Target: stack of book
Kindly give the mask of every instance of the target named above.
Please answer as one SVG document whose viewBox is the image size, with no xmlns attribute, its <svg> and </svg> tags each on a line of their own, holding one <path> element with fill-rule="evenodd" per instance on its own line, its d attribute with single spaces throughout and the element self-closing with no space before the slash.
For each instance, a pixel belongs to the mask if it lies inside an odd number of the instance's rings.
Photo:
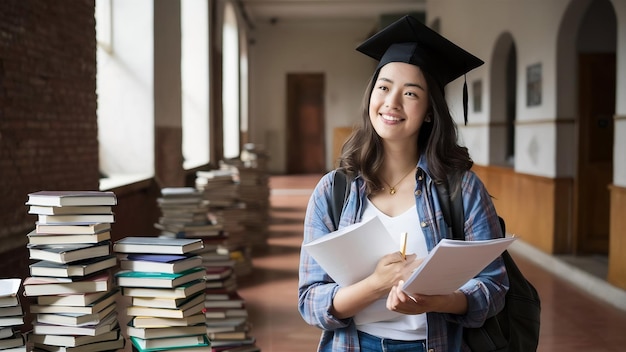
<svg viewBox="0 0 626 352">
<path fill-rule="evenodd" d="M 38 216 L 35 229 L 27 235 L 29 256 L 34 262 L 29 266 L 30 276 L 23 281 L 24 295 L 31 298 L 30 313 L 35 314 L 32 333 L 27 337 L 37 351 L 103 351 L 124 348 L 125 340 L 121 334 L 116 312 L 118 291 L 112 280 L 112 270 L 117 264 L 117 260 L 111 252 L 110 231 L 114 218 L 112 208 L 117 202 L 114 192 L 88 191 L 42 191 L 29 194 L 27 203 L 30 213 Z"/>
<path fill-rule="evenodd" d="M 7 278 L 5 279 L 0 279 L 0 351 L 5 352 L 26 352 L 26 346 L 24 336 L 21 331 L 21 328 L 24 323 L 24 314 L 18 294 L 21 287 L 22 280 L 18 278 Z"/>
<path fill-rule="evenodd" d="M 123 296 L 131 299 L 125 311 L 128 318 L 126 330 L 134 350 L 139 351 L 187 350 L 200 351 L 211 351 L 211 344 L 207 335 L 204 312 L 205 292 L 205 269 L 202 265 L 202 259 L 195 253 L 203 248 L 202 239 L 194 239 L 163 237 L 126 237 L 114 243 L 113 249 L 120 259 L 120 271 L 116 273 L 117 285 L 121 288 Z"/>
</svg>

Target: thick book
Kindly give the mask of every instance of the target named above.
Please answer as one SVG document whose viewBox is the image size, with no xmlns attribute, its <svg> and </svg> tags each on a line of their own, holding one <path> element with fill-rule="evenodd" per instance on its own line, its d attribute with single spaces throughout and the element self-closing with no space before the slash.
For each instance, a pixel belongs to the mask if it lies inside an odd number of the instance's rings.
<svg viewBox="0 0 626 352">
<path fill-rule="evenodd" d="M 52 324 L 48 324 L 37 322 L 33 322 L 32 327 L 32 333 L 40 335 L 68 335 L 91 336 L 99 335 L 110 331 L 120 327 L 117 318 L 117 313 L 113 311 L 110 315 L 103 319 L 98 323 L 93 325 L 73 326 L 68 326 Z"/>
<path fill-rule="evenodd" d="M 206 319 L 202 313 L 201 313 L 181 318 L 168 318 L 148 316 L 137 316 L 133 318 L 133 325 L 139 328 L 158 327 L 189 326 L 193 325 L 204 324 Z"/>
<path fill-rule="evenodd" d="M 204 290 L 206 285 L 204 280 L 199 280 L 178 286 L 174 288 L 157 288 L 135 287 L 122 287 L 122 296 L 139 297 L 149 297 L 172 298 L 186 298 Z"/>
<path fill-rule="evenodd" d="M 97 324 L 105 318 L 111 313 L 115 311 L 117 307 L 115 301 L 98 312 L 83 314 L 84 313 L 40 313 L 35 315 L 36 322 L 48 324 L 52 324 L 68 326 L 74 326 L 93 325 Z"/>
<path fill-rule="evenodd" d="M 10 306 L 0 307 L 0 317 L 12 316 L 16 316 L 21 315 L 24 313 L 21 305 L 16 305 L 14 306 Z"/>
<path fill-rule="evenodd" d="M 204 314 L 206 318 L 217 319 L 221 318 L 240 317 L 247 317 L 248 313 L 247 309 L 242 307 L 240 308 L 230 308 L 214 307 L 212 308 L 205 308 Z"/>
<path fill-rule="evenodd" d="M 121 332 L 119 329 L 115 329 L 102 334 L 93 336 L 83 335 L 48 335 L 28 334 L 28 341 L 35 344 L 68 347 L 74 347 L 93 343 L 106 341 L 117 340 L 120 336 Z"/>
<path fill-rule="evenodd" d="M 110 191 L 40 191 L 28 194 L 28 200 L 26 205 L 49 206 L 55 206 L 59 207 L 66 206 L 83 206 L 106 205 L 117 205 L 117 200 L 115 194 Z"/>
<path fill-rule="evenodd" d="M 142 350 L 151 350 L 169 348 L 179 348 L 184 351 L 185 347 L 209 346 L 209 341 L 205 334 L 199 334 L 196 335 L 164 337 L 156 339 L 144 339 L 133 336 L 130 337 L 131 342 L 137 347 Z"/>
<path fill-rule="evenodd" d="M 162 349 L 173 348 L 183 351 L 188 347 L 195 347 L 206 346 L 207 348 L 211 345 L 205 333 L 199 335 L 183 336 L 159 338 L 160 339 L 142 339 L 131 335 L 129 338 L 133 345 L 140 351 L 157 351 Z"/>
<path fill-rule="evenodd" d="M 373 273 L 379 260 L 386 255 L 400 250 L 400 244 L 389 233 L 377 216 L 376 216 L 369 219 L 345 227 L 304 244 L 303 247 L 335 282 L 341 286 L 348 286 L 361 280 Z"/>
<path fill-rule="evenodd" d="M 99 233 L 105 231 L 110 231 L 111 227 L 111 223 L 74 223 L 72 224 L 36 224 L 36 233 L 41 234 L 56 234 L 60 235 L 83 234 L 94 234 Z"/>
<path fill-rule="evenodd" d="M 201 239 L 174 238 L 156 237 L 126 237 L 115 242 L 113 246 L 113 250 L 118 253 L 131 253 L 166 254 L 184 254 L 199 250 L 203 248 L 203 243 Z"/>
<path fill-rule="evenodd" d="M 182 336 L 189 335 L 206 334 L 206 327 L 204 324 L 187 326 L 172 326 L 140 328 L 134 326 L 132 318 L 128 323 L 126 332 L 128 336 L 132 336 L 144 339 L 153 339 L 167 337 Z"/>
<path fill-rule="evenodd" d="M 5 278 L 0 280 L 0 307 L 9 306 L 14 306 L 19 305 L 18 292 L 21 287 L 22 283 L 22 278 Z"/>
<path fill-rule="evenodd" d="M 37 343 L 34 343 L 35 351 L 62 352 L 83 352 L 106 351 L 116 351 L 124 348 L 126 339 L 120 334 L 117 339 L 102 341 L 94 342 L 87 344 L 70 347 L 68 346 L 54 346 Z"/>
<path fill-rule="evenodd" d="M 107 256 L 111 254 L 110 249 L 110 241 L 105 241 L 94 244 L 84 244 L 62 245 L 29 245 L 28 248 L 30 256 L 30 259 L 50 261 L 51 262 L 64 264 L 84 260 L 90 258 Z"/>
<path fill-rule="evenodd" d="M 70 305 L 52 305 L 30 304 L 29 309 L 30 312 L 35 314 L 44 313 L 65 314 L 69 313 L 74 314 L 93 314 L 101 311 L 108 306 L 116 302 L 119 296 L 119 290 L 115 289 L 110 291 L 106 291 L 104 296 L 92 303 L 84 305 L 78 305 L 74 306 Z"/>
<path fill-rule="evenodd" d="M 29 214 L 46 215 L 56 215 L 79 214 L 112 214 L 112 206 L 61 206 L 63 207 L 55 206 L 47 206 L 31 205 L 28 212 Z"/>
<path fill-rule="evenodd" d="M 202 265 L 202 257 L 198 256 L 175 255 L 143 254 L 130 254 L 120 259 L 120 269 L 141 272 L 152 272 L 169 273 L 173 274 L 182 272 Z"/>
<path fill-rule="evenodd" d="M 196 267 L 180 273 L 171 274 L 169 273 L 147 272 L 141 272 L 125 270 L 116 273 L 117 284 L 122 287 L 135 287 L 158 288 L 172 288 L 197 280 L 203 279 L 205 269 L 202 267 Z"/>
<path fill-rule="evenodd" d="M 67 294 L 44 296 L 40 296 L 36 297 L 36 303 L 39 305 L 71 306 L 85 307 L 95 303 L 111 292 L 106 291 L 96 292 L 74 293 Z"/>
<path fill-rule="evenodd" d="M 114 214 L 72 214 L 54 215 L 50 215 L 38 214 L 38 224 L 55 224 L 98 223 L 113 223 L 115 220 Z"/>
<path fill-rule="evenodd" d="M 180 309 L 184 309 L 185 306 L 194 301 L 200 297 L 204 300 L 204 295 L 201 291 L 193 296 L 186 298 L 172 298 L 150 297 L 131 297 L 131 306 L 140 306 L 158 308 Z"/>
<path fill-rule="evenodd" d="M 24 295 L 29 296 L 55 295 L 72 294 L 94 292 L 111 291 L 111 279 L 108 272 L 103 272 L 90 277 L 84 278 L 79 281 L 73 281 L 68 278 L 38 277 L 27 277 L 24 281 Z"/>
<path fill-rule="evenodd" d="M 201 296 L 200 297 L 199 302 L 192 302 L 195 304 L 188 307 L 181 307 L 181 309 L 160 308 L 156 308 L 141 306 L 128 306 L 126 309 L 126 314 L 129 316 L 133 316 L 138 317 L 147 316 L 165 318 L 183 318 L 201 313 L 204 308 L 203 300 Z"/>
<path fill-rule="evenodd" d="M 440 295 L 452 293 L 475 276 L 498 257 L 517 238 L 513 237 L 508 237 L 489 240 L 471 241 L 443 239 L 438 243 L 420 265 L 402 285 L 402 290 L 408 294 Z"/>
<path fill-rule="evenodd" d="M 26 342 L 24 336 L 21 332 L 17 331 L 11 336 L 6 338 L 0 339 L 0 351 L 21 346 L 24 346 Z"/>
<path fill-rule="evenodd" d="M 34 230 L 27 235 L 28 243 L 31 245 L 78 244 L 93 244 L 112 239 L 110 231 L 106 230 L 105 231 L 93 234 L 69 234 L 65 235 L 47 234 L 39 234 Z"/>
<path fill-rule="evenodd" d="M 106 256 L 93 258 L 67 264 L 56 263 L 49 261 L 37 261 L 29 266 L 31 276 L 67 277 L 78 277 L 91 275 L 100 271 L 114 267 L 117 263 L 117 258 L 114 256 Z"/>
<path fill-rule="evenodd" d="M 23 313 L 22 315 L 10 316 L 0 317 L 0 327 L 6 327 L 19 326 L 24 324 L 24 318 Z M 204 315 L 203 318 L 204 320 Z"/>
</svg>

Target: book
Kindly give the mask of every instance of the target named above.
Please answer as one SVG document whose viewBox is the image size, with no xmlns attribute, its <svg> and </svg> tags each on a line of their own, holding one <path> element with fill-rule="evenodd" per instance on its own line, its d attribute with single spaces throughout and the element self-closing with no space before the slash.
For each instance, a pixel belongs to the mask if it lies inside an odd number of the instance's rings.
<svg viewBox="0 0 626 352">
<path fill-rule="evenodd" d="M 113 250 L 118 253 L 135 253 L 168 254 L 186 254 L 203 248 L 203 243 L 201 239 L 174 238 L 154 237 L 126 237 L 115 242 L 113 246 Z"/>
<path fill-rule="evenodd" d="M 54 215 L 50 215 L 38 214 L 38 224 L 57 224 L 80 223 L 114 223 L 114 214 L 70 214 Z"/>
<path fill-rule="evenodd" d="M 15 306 L 19 304 L 18 293 L 22 283 L 22 278 L 5 278 L 0 280 L 0 307 Z"/>
<path fill-rule="evenodd" d="M 208 318 L 206 319 L 205 323 L 207 327 L 220 326 L 239 326 L 246 323 L 247 321 L 247 317 L 232 317 L 228 318 L 216 318 L 218 319 Z"/>
<path fill-rule="evenodd" d="M 105 231 L 110 231 L 111 227 L 111 223 L 106 222 L 104 223 L 84 223 L 62 224 L 36 224 L 36 233 L 41 234 L 58 234 L 62 235 L 75 234 L 92 234 L 99 233 Z"/>
<path fill-rule="evenodd" d="M 23 315 L 17 315 L 15 316 L 10 316 L 0 317 L 0 327 L 7 327 L 18 326 L 24 324 L 24 319 Z M 204 315 L 203 318 L 204 320 Z"/>
<path fill-rule="evenodd" d="M 128 306 L 126 309 L 126 314 L 130 316 L 141 317 L 145 316 L 165 318 L 183 318 L 201 313 L 204 307 L 202 298 L 200 295 L 200 302 L 193 302 L 196 304 L 182 309 L 156 308 L 140 306 Z"/>
<path fill-rule="evenodd" d="M 195 295 L 188 298 L 171 298 L 149 297 L 131 297 L 131 305 L 135 306 L 139 306 L 159 308 L 181 309 L 183 307 L 189 302 L 195 300 L 200 295 L 204 300 L 204 296 L 201 292 Z"/>
<path fill-rule="evenodd" d="M 196 267 L 202 266 L 202 257 L 198 256 L 172 255 L 146 254 L 129 254 L 121 259 L 120 260 L 120 269 L 133 271 L 144 272 L 177 273 Z"/>
<path fill-rule="evenodd" d="M 42 245 L 65 244 L 86 244 L 91 243 L 93 244 L 112 239 L 110 231 L 106 230 L 105 231 L 93 234 L 69 234 L 65 235 L 49 234 L 39 234 L 34 230 L 27 235 L 28 243 L 32 245 Z"/>
<path fill-rule="evenodd" d="M 29 266 L 31 276 L 67 277 L 74 277 L 87 276 L 109 268 L 114 267 L 117 263 L 117 258 L 114 256 L 106 256 L 102 257 L 91 258 L 75 262 L 63 264 L 47 261 L 39 261 L 34 263 Z"/>
<path fill-rule="evenodd" d="M 228 277 L 232 274 L 233 274 L 234 270 L 232 266 L 209 266 L 211 267 L 206 267 L 205 274 L 205 280 L 219 280 L 224 279 Z"/>
<path fill-rule="evenodd" d="M 178 286 L 174 288 L 157 288 L 135 287 L 122 287 L 122 296 L 139 297 L 150 297 L 173 298 L 182 298 L 189 297 L 196 293 L 203 291 L 206 286 L 204 280 L 199 280 Z"/>
<path fill-rule="evenodd" d="M 237 345 L 233 346 L 217 347 L 212 348 L 211 352 L 261 352 L 261 348 L 253 344 L 249 344 L 247 345 Z"/>
<path fill-rule="evenodd" d="M 206 308 L 204 312 L 206 318 L 216 319 L 220 318 L 241 317 L 247 317 L 248 313 L 247 309 L 242 307 L 240 308 L 230 308 L 214 307 L 212 308 Z"/>
<path fill-rule="evenodd" d="M 475 276 L 500 255 L 516 238 L 512 237 L 507 237 L 489 240 L 471 241 L 443 239 L 435 246 L 420 265 L 402 285 L 402 290 L 410 295 L 417 293 L 427 295 L 433 295 L 448 294 L 455 291 Z"/>
<path fill-rule="evenodd" d="M 116 303 L 114 302 L 100 311 L 92 313 L 42 313 L 36 314 L 36 321 L 40 323 L 62 325 L 67 326 L 71 326 L 94 325 L 98 323 L 116 309 Z"/>
<path fill-rule="evenodd" d="M 1 339 L 13 336 L 13 335 L 15 331 L 14 327 L 8 326 L 10 327 L 1 327 L 0 330 L 0 339 Z"/>
<path fill-rule="evenodd" d="M 28 212 L 29 214 L 46 215 L 55 215 L 78 214 L 112 214 L 112 206 L 47 206 L 31 205 Z"/>
<path fill-rule="evenodd" d="M 117 205 L 117 200 L 115 194 L 110 191 L 40 191 L 28 194 L 28 200 L 25 205 L 50 206 L 55 206 L 59 207 L 66 206 L 83 206 L 106 205 Z"/>
<path fill-rule="evenodd" d="M 173 288 L 192 281 L 203 279 L 205 270 L 203 267 L 196 267 L 180 273 L 171 274 L 169 273 L 147 272 L 141 272 L 125 270 L 117 272 L 115 275 L 117 279 L 117 284 L 122 287 L 135 287 L 158 288 Z"/>
<path fill-rule="evenodd" d="M 378 217 L 374 216 L 361 222 L 350 225 L 330 233 L 310 242 L 303 244 L 303 249 L 307 251 L 338 285 L 345 287 L 361 280 L 373 273 L 379 260 L 385 255 L 398 251 L 401 245 L 391 236 Z"/>
<path fill-rule="evenodd" d="M 119 296 L 119 290 L 115 289 L 111 291 L 106 291 L 104 296 L 90 304 L 73 306 L 63 305 L 51 305 L 31 304 L 29 307 L 29 311 L 34 314 L 43 313 L 54 313 L 61 314 L 65 313 L 82 314 L 93 314 L 99 312 L 116 301 Z"/>
<path fill-rule="evenodd" d="M 193 325 L 204 324 L 206 319 L 202 313 L 188 316 L 181 318 L 170 318 L 147 316 L 135 316 L 133 319 L 133 325 L 138 328 L 159 327 L 189 326 Z"/>
<path fill-rule="evenodd" d="M 76 293 L 56 295 L 44 296 L 40 296 L 36 297 L 36 303 L 39 305 L 49 305 L 68 306 L 72 306 L 85 307 L 91 304 L 93 304 L 104 297 L 111 292 L 105 291 L 101 291 L 97 292 Z"/>
<path fill-rule="evenodd" d="M 13 335 L 9 337 L 1 339 L 0 340 L 0 351 L 4 350 L 5 349 L 17 347 L 26 345 L 25 344 L 25 339 L 21 332 L 17 331 L 15 331 Z"/>
<path fill-rule="evenodd" d="M 47 335 L 29 334 L 28 337 L 29 342 L 45 345 L 68 347 L 72 347 L 84 345 L 97 342 L 116 340 L 120 337 L 120 329 L 112 330 L 99 335 L 92 336 L 84 335 Z"/>
<path fill-rule="evenodd" d="M 133 320 L 130 320 L 127 326 L 127 336 L 133 336 L 144 339 L 152 339 L 157 338 L 178 336 L 191 335 L 206 334 L 206 328 L 204 324 L 185 326 L 148 327 L 141 328 L 133 326 Z"/>
<path fill-rule="evenodd" d="M 21 305 L 16 305 L 14 306 L 10 306 L 0 307 L 0 317 L 13 316 L 21 315 L 24 313 L 22 309 Z"/>
<path fill-rule="evenodd" d="M 245 331 L 234 331 L 230 332 L 219 332 L 207 333 L 208 338 L 211 340 L 244 340 L 248 338 L 249 337 L 247 332 Z"/>
<path fill-rule="evenodd" d="M 111 288 L 111 280 L 108 273 L 104 272 L 84 279 L 79 281 L 66 281 L 70 278 L 36 277 L 27 277 L 24 281 L 24 295 L 29 296 L 54 295 L 109 291 Z"/>
<path fill-rule="evenodd" d="M 178 336 L 149 339 L 144 339 L 134 336 L 130 336 L 129 338 L 133 345 L 142 350 L 150 350 L 168 348 L 180 348 L 183 352 L 185 347 L 205 346 L 209 346 L 209 342 L 205 334 L 198 334 L 200 335 Z"/>
<path fill-rule="evenodd" d="M 73 262 L 90 258 L 106 256 L 110 255 L 110 241 L 106 241 L 95 244 L 83 244 L 61 245 L 33 245 L 28 247 L 30 259 L 39 260 L 43 260 L 63 264 Z"/>
<path fill-rule="evenodd" d="M 32 325 L 32 333 L 40 335 L 67 335 L 94 336 L 102 334 L 118 328 L 119 324 L 117 320 L 117 316 L 116 312 L 113 312 L 103 319 L 98 323 L 93 325 L 73 326 L 40 323 L 35 321 Z"/>
<path fill-rule="evenodd" d="M 55 346 L 37 343 L 33 344 L 37 351 L 60 352 L 83 352 L 106 351 L 116 351 L 122 349 L 125 345 L 125 341 L 124 337 L 120 334 L 116 339 L 103 341 L 94 342 L 82 345 L 75 346 L 71 347 L 67 346 Z"/>
</svg>

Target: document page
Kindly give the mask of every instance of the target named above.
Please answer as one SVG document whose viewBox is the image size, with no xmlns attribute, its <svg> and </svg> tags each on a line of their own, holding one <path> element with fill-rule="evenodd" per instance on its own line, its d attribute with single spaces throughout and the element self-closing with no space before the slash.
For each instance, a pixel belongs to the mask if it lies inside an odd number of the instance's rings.
<svg viewBox="0 0 626 352">
<path fill-rule="evenodd" d="M 412 274 L 402 286 L 402 290 L 408 294 L 415 293 L 429 295 L 447 294 L 456 290 L 475 276 L 500 255 L 516 238 L 511 237 L 479 241 L 469 241 L 444 239 L 433 249 L 420 266 Z"/>
</svg>

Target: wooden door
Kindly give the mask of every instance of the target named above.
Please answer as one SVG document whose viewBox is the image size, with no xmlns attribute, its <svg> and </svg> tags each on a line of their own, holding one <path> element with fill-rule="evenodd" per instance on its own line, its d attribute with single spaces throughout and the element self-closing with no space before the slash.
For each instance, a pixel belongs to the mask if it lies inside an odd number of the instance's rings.
<svg viewBox="0 0 626 352">
<path fill-rule="evenodd" d="M 615 98 L 616 90 L 616 78 L 615 54 L 611 53 L 601 54 L 579 54 L 579 113 L 578 130 L 579 142 L 577 178 L 576 182 L 577 202 L 576 233 L 577 237 L 576 252 L 581 253 L 608 253 L 610 196 L 608 186 L 612 183 L 613 163 Z"/>
<path fill-rule="evenodd" d="M 324 96 L 324 75 L 316 73 L 303 73 L 299 74 L 288 74 L 287 81 L 287 174 L 302 174 L 323 173 L 325 169 L 325 151 Z"/>
</svg>

